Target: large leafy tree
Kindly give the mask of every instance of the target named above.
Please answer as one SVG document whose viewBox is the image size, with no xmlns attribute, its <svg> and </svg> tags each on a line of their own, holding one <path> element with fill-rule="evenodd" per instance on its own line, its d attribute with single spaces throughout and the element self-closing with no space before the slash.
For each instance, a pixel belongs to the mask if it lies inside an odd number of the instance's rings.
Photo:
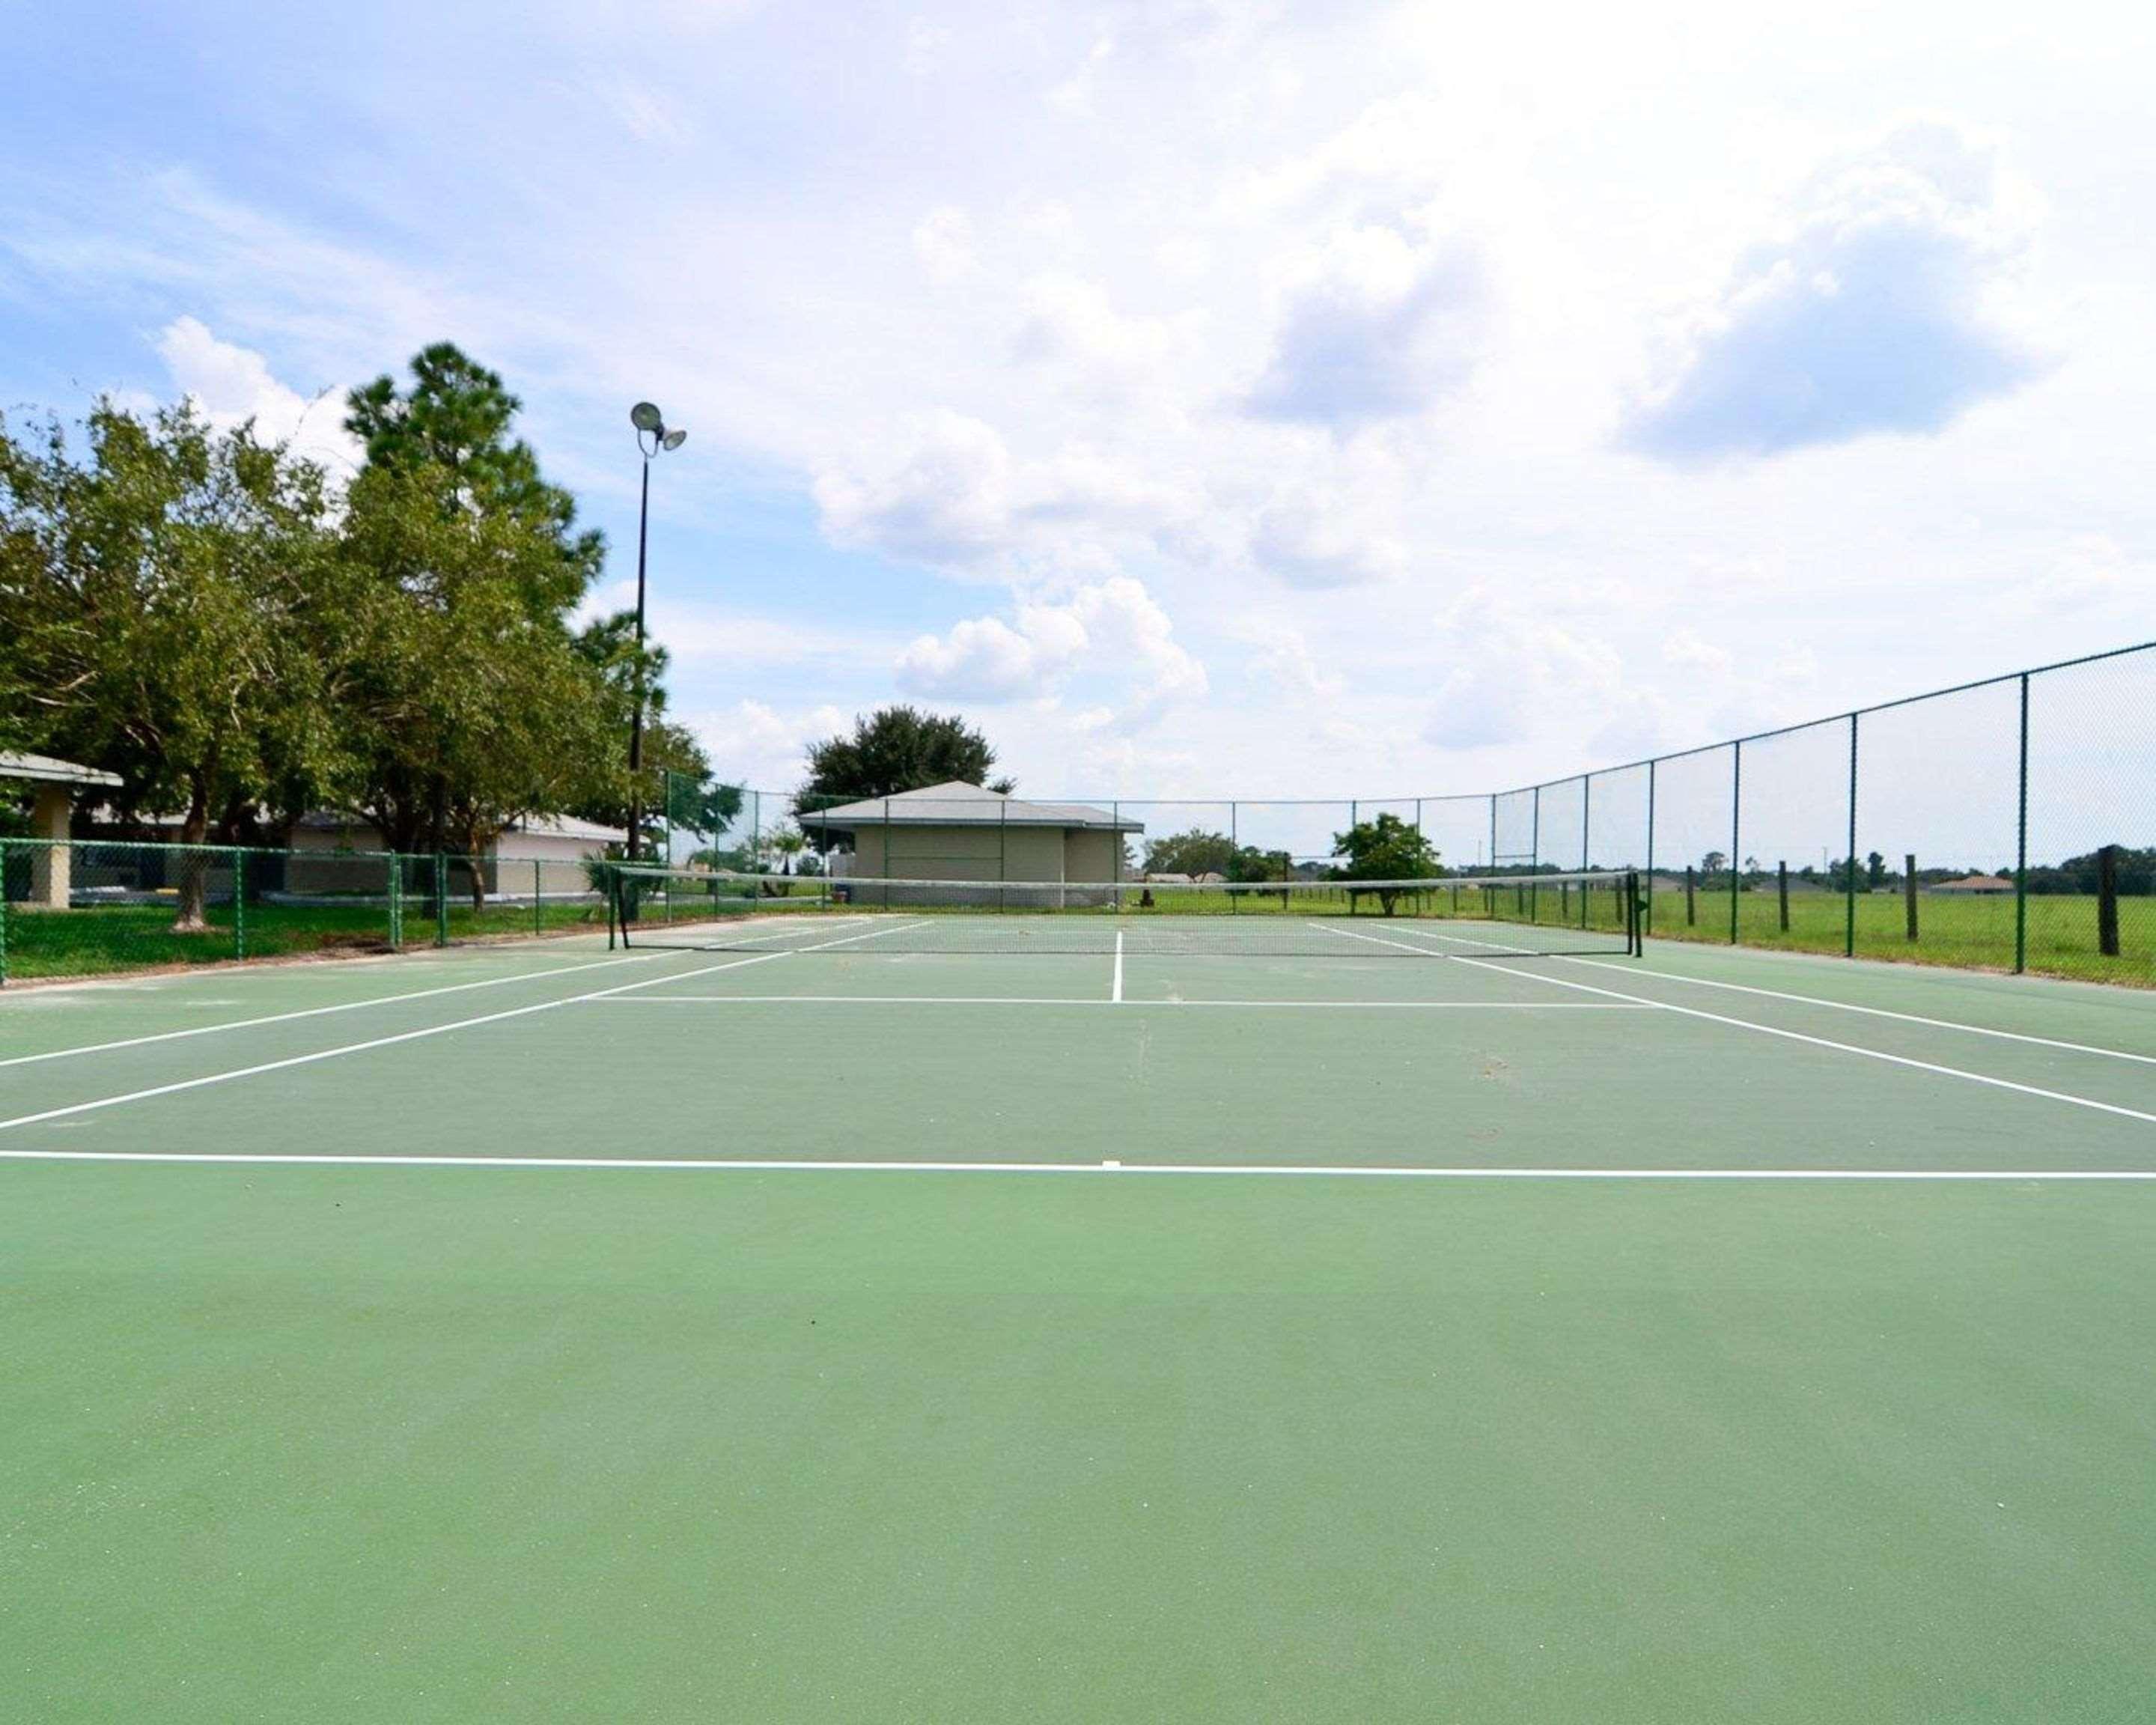
<svg viewBox="0 0 2156 1725">
<path fill-rule="evenodd" d="M 1390 813 L 1379 813 L 1373 821 L 1356 823 L 1348 831 L 1333 835 L 1334 854 L 1348 860 L 1336 872 L 1336 877 L 1348 881 L 1393 881 L 1422 879 L 1435 875 L 1439 868 L 1439 854 L 1419 829 Z M 1393 915 L 1399 894 L 1395 889 L 1380 887 L 1375 890 L 1384 915 Z"/>
<path fill-rule="evenodd" d="M 57 420 L 19 439 L 0 424 L 0 710 L 13 715 L 22 738 L 120 774 L 122 814 L 178 814 L 185 843 L 254 839 L 261 823 L 295 816 L 341 780 L 348 764 L 336 716 L 338 670 L 321 648 L 340 602 L 325 527 L 324 475 L 282 446 L 259 442 L 250 424 L 219 433 L 186 403 L 141 416 L 102 400 L 86 418 L 79 452 Z M 199 865 L 181 871 L 179 927 L 203 925 L 203 880 Z"/>
<path fill-rule="evenodd" d="M 413 358 L 408 387 L 386 374 L 351 393 L 345 427 L 364 442 L 367 467 L 427 473 L 447 503 L 470 514 L 512 517 L 554 547 L 554 564 L 536 560 L 522 572 L 534 611 L 564 612 L 578 603 L 603 565 L 604 541 L 596 530 L 578 531 L 572 495 L 544 480 L 534 450 L 511 431 L 521 403 L 497 374 L 470 358 L 452 342 L 430 345 Z"/>
<path fill-rule="evenodd" d="M 604 798 L 611 790 L 619 748 L 606 684 L 579 649 L 565 613 L 532 598 L 548 581 L 559 546 L 544 527 L 518 514 L 442 505 L 445 476 L 434 468 L 398 465 L 363 470 L 349 490 L 340 550 L 359 598 L 346 637 L 350 728 L 358 762 L 355 798 L 394 849 L 462 850 L 477 861 L 513 820 Z M 482 892 L 483 871 L 472 870 L 475 896 Z"/>
<path fill-rule="evenodd" d="M 852 732 L 811 746 L 808 777 L 795 802 L 803 814 L 849 801 L 888 796 L 942 783 L 962 782 L 1009 792 L 1014 781 L 988 778 L 997 756 L 984 736 L 958 716 L 925 712 L 906 704 L 883 708 L 866 718 L 856 717 Z"/>
<path fill-rule="evenodd" d="M 1147 842 L 1143 870 L 1147 873 L 1219 874 L 1229 881 L 1249 883 L 1286 878 L 1291 864 L 1288 853 L 1237 845 L 1230 835 L 1194 828 L 1183 833 L 1166 835 Z"/>
</svg>

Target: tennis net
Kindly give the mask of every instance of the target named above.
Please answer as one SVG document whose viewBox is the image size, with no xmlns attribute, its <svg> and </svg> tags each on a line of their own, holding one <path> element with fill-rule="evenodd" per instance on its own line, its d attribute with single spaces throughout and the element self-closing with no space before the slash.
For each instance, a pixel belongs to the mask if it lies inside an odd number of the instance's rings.
<svg viewBox="0 0 2156 1725">
<path fill-rule="evenodd" d="M 616 865 L 609 872 L 610 940 L 631 947 L 724 952 L 1035 953 L 1169 953 L 1346 957 L 1422 957 L 1635 953 L 1639 949 L 1639 883 L 1635 871 L 1616 871 L 1374 881 L 1306 880 L 1247 883 L 1138 880 L 1090 883 L 774 875 Z"/>
</svg>

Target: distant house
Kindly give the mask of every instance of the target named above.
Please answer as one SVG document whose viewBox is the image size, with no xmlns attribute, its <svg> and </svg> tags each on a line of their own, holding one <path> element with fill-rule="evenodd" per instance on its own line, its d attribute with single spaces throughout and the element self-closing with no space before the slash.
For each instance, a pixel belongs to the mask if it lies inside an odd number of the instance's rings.
<svg viewBox="0 0 2156 1725">
<path fill-rule="evenodd" d="M 1991 875 L 1973 875 L 1954 880 L 1933 883 L 1920 889 L 1928 893 L 1959 896 L 1993 896 L 2013 893 L 2015 884 L 2011 879 Z"/>
<path fill-rule="evenodd" d="M 1084 804 L 1026 802 L 977 785 L 952 782 L 882 798 L 860 800 L 819 811 L 799 811 L 796 820 L 819 850 L 852 847 L 852 875 L 901 880 L 1062 883 L 1111 882 L 1130 878 L 1122 852 L 1125 835 L 1143 832 L 1142 824 L 1110 810 Z M 888 896 L 894 903 L 908 901 L 902 892 Z M 924 892 L 920 901 L 933 901 L 938 896 Z"/>
<path fill-rule="evenodd" d="M 566 816 L 535 816 L 513 822 L 499 835 L 488 853 L 495 864 L 577 863 L 604 855 L 608 845 L 626 843 L 626 830 Z M 316 811 L 301 817 L 290 831 L 289 848 L 295 851 L 378 851 L 385 848 L 382 833 L 363 816 L 341 811 Z"/>
</svg>

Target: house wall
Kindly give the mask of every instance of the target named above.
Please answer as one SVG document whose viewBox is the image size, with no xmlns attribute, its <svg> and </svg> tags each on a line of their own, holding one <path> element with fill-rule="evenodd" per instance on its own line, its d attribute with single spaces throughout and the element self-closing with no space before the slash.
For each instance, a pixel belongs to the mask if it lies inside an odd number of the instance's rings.
<svg viewBox="0 0 2156 1725">
<path fill-rule="evenodd" d="M 1068 829 L 1065 836 L 1065 879 L 1088 882 L 1110 881 L 1127 877 L 1129 870 L 1118 867 L 1117 849 L 1122 835 L 1103 829 Z"/>
</svg>

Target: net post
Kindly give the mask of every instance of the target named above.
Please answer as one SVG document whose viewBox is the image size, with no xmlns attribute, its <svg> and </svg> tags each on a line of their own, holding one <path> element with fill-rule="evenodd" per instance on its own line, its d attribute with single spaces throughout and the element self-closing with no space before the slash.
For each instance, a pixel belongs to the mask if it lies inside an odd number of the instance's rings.
<svg viewBox="0 0 2156 1725">
<path fill-rule="evenodd" d="M 437 851 L 434 856 L 434 881 L 437 947 L 446 947 L 449 943 L 449 922 L 447 889 L 447 855 Z"/>
<path fill-rule="evenodd" d="M 534 890 L 533 894 L 533 933 L 536 936 L 543 933 L 543 865 L 536 856 L 532 863 Z"/>
<path fill-rule="evenodd" d="M 600 889 L 607 920 L 608 951 L 616 951 L 618 942 L 625 944 L 625 930 L 619 930 L 618 871 L 613 864 L 603 861 L 599 865 Z"/>
<path fill-rule="evenodd" d="M 1580 868 L 1584 875 L 1590 870 L 1591 797 L 1593 773 L 1582 774 L 1582 848 Z M 1589 890 L 1583 885 L 1581 904 L 1581 925 L 1584 930 L 1589 924 L 1588 906 Z"/>
<path fill-rule="evenodd" d="M 403 860 L 400 854 L 392 851 L 388 860 L 388 901 L 389 948 L 393 952 L 401 952 L 403 947 L 402 911 L 402 880 Z"/>
<path fill-rule="evenodd" d="M 1741 882 L 1740 861 L 1742 765 L 1742 739 L 1732 743 L 1732 790 L 1731 845 L 1728 863 L 1731 874 L 1729 928 L 1729 943 L 1738 943 Z"/>
<path fill-rule="evenodd" d="M 2098 936 L 2100 956 L 2118 958 L 2121 954 L 2118 900 L 2118 861 L 2120 847 L 2114 842 L 2100 847 L 2097 853 L 2098 870 Z"/>
<path fill-rule="evenodd" d="M 1635 870 L 1627 872 L 1625 882 L 1627 910 L 1626 916 L 1630 957 L 1644 957 L 1644 932 L 1640 874 Z"/>
<path fill-rule="evenodd" d="M 1120 798 L 1111 800 L 1111 879 L 1114 884 L 1111 907 L 1113 911 L 1120 913 L 1123 906 L 1121 887 L 1123 865 L 1123 831 L 1120 816 Z"/>
<path fill-rule="evenodd" d="M 1236 880 L 1233 872 L 1240 857 L 1240 836 L 1239 803 L 1232 799 L 1229 803 L 1230 817 L 1230 855 L 1227 873 L 1230 890 L 1228 896 L 1230 914 L 1239 914 L 1240 895 L 1231 890 Z"/>
<path fill-rule="evenodd" d="M 882 891 L 883 909 L 890 909 L 890 879 L 891 870 L 892 829 L 891 823 L 891 798 L 887 794 L 883 800 L 885 818 L 881 836 L 880 871 L 886 879 Z"/>
<path fill-rule="evenodd" d="M 1493 874 L 1496 869 L 1497 823 L 1497 796 L 1494 792 L 1489 797 L 1490 810 L 1490 835 L 1487 865 Z"/>
<path fill-rule="evenodd" d="M 1539 820 L 1540 785 L 1533 787 L 1532 796 L 1530 878 L 1527 891 L 1527 920 L 1531 925 L 1538 922 L 1538 878 L 1540 870 L 1539 852 Z"/>
<path fill-rule="evenodd" d="M 1845 905 L 1845 957 L 1854 957 L 1856 911 L 1856 852 L 1858 813 L 1859 715 L 1853 711 L 1850 716 L 1850 762 Z"/>
<path fill-rule="evenodd" d="M 2017 785 L 2017 839 L 2015 882 L 2015 974 L 2025 972 L 2027 889 L 2027 848 L 2030 675 L 2025 671 L 2019 679 L 2019 738 Z"/>
</svg>

